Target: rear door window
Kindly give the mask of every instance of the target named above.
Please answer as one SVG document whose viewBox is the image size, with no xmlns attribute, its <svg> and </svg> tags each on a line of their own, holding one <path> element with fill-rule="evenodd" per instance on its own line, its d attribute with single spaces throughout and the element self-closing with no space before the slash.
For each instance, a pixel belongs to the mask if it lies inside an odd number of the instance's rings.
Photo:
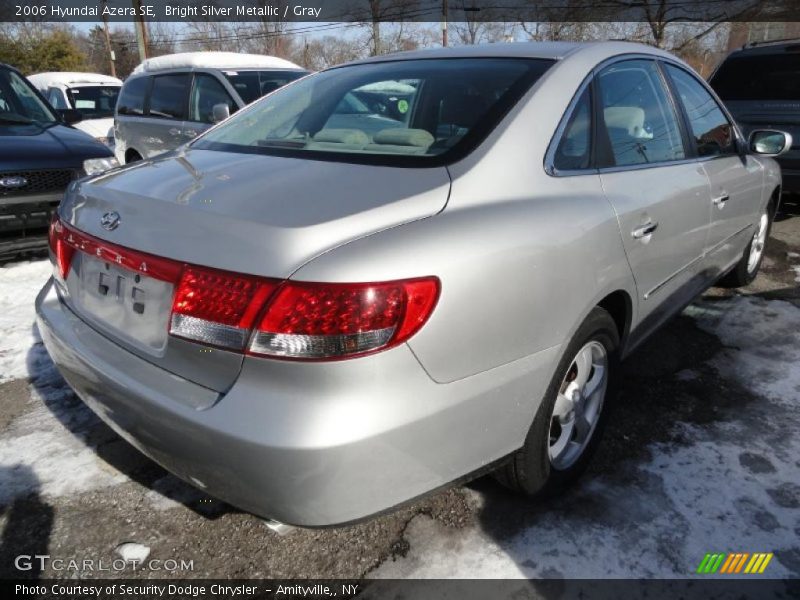
<svg viewBox="0 0 800 600">
<path fill-rule="evenodd" d="M 604 124 L 610 143 L 614 164 L 604 166 L 623 166 L 666 162 L 683 159 L 686 155 L 676 113 L 667 90 L 655 63 L 649 60 L 631 60 L 613 64 L 600 72 L 597 79 L 600 101 L 600 118 Z"/>
<path fill-rule="evenodd" d="M 186 118 L 186 109 L 189 80 L 189 74 L 171 74 L 154 76 L 149 105 L 149 116 L 182 120 Z"/>
<path fill-rule="evenodd" d="M 673 82 L 680 100 L 688 116 L 693 137 L 697 145 L 698 155 L 702 157 L 731 154 L 736 153 L 735 139 L 733 127 L 724 114 L 715 100 L 702 84 L 686 71 L 675 66 L 667 64 L 666 70 Z"/>
<path fill-rule="evenodd" d="M 129 79 L 124 85 L 120 94 L 117 106 L 117 111 L 119 114 L 138 115 L 144 114 L 145 97 L 148 86 L 150 82 L 151 77 L 138 77 L 133 79 Z"/>
</svg>

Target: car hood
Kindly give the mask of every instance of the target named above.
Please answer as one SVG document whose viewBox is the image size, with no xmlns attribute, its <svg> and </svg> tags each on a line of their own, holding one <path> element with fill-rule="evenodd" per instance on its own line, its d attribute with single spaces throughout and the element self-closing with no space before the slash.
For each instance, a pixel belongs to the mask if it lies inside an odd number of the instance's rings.
<svg viewBox="0 0 800 600">
<path fill-rule="evenodd" d="M 109 149 L 83 132 L 64 125 L 58 124 L 43 128 L 37 125 L 11 125 L 1 124 L 0 129 L 0 170 L 7 171 L 21 169 L 27 170 L 36 169 L 81 168 L 84 159 L 111 156 Z"/>
<path fill-rule="evenodd" d="M 446 205 L 451 181 L 445 167 L 410 169 L 202 150 L 182 149 L 149 161 L 140 162 L 73 185 L 61 205 L 61 217 L 79 229 L 110 242 L 181 261 L 235 271 L 273 277 L 287 277 L 318 254 L 371 233 L 436 214 Z M 111 232 L 100 227 L 101 216 L 112 210 L 120 214 L 120 225 Z"/>
<path fill-rule="evenodd" d="M 100 138 L 113 137 L 113 118 L 100 118 L 98 119 L 85 119 L 79 122 L 74 125 L 75 128 L 86 133 L 94 138 L 102 137 Z"/>
</svg>

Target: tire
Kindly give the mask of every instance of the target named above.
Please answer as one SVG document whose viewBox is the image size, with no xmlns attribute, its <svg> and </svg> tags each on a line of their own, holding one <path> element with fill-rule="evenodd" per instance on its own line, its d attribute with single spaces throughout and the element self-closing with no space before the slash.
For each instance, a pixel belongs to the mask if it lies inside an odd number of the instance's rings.
<svg viewBox="0 0 800 600">
<path fill-rule="evenodd" d="M 514 454 L 510 462 L 495 473 L 495 477 L 507 487 L 534 497 L 548 496 L 560 491 L 577 479 L 588 464 L 601 438 L 610 402 L 613 396 L 614 382 L 619 362 L 619 335 L 615 321 L 605 309 L 595 307 L 575 333 L 560 361 L 528 433 L 523 448 Z M 597 394 L 591 393 L 581 401 L 588 420 L 592 411 L 596 416 L 580 448 L 574 447 L 568 440 L 580 433 L 576 429 L 574 434 L 568 433 L 569 418 L 565 418 L 565 408 L 570 405 L 564 392 L 574 391 L 578 375 L 583 368 L 578 366 L 579 357 L 586 357 L 587 347 L 593 363 L 586 387 L 598 376 L 603 377 L 597 368 L 605 358 L 604 384 L 596 381 L 603 389 L 597 389 Z M 578 409 L 574 409 L 572 422 L 576 424 Z"/>
<path fill-rule="evenodd" d="M 142 159 L 141 155 L 137 152 L 132 150 L 127 153 L 126 158 L 126 164 L 130 164 L 136 162 L 141 161 Z"/>
<path fill-rule="evenodd" d="M 739 261 L 734 268 L 723 277 L 718 284 L 720 287 L 733 288 L 748 286 L 757 276 L 762 262 L 767 241 L 770 234 L 774 212 L 773 202 L 770 202 L 762 212 L 756 225 L 756 230 L 745 249 Z"/>
</svg>

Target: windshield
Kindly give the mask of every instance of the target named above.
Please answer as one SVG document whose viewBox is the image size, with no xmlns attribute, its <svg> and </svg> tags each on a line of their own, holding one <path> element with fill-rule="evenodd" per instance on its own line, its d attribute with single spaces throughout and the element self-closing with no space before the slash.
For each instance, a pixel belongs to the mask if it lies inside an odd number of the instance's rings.
<svg viewBox="0 0 800 600">
<path fill-rule="evenodd" d="M 306 71 L 277 70 L 273 71 L 234 71 L 230 70 L 223 73 L 245 103 L 249 104 L 269 93 L 306 74 Z"/>
<path fill-rule="evenodd" d="M 85 119 L 113 117 L 114 110 L 120 90 L 120 86 L 81 86 L 68 88 L 67 92 L 71 105 L 82 114 Z"/>
<path fill-rule="evenodd" d="M 0 69 L 0 126 L 11 124 L 52 124 L 59 121 L 53 113 L 38 96 L 31 85 L 23 78 L 13 71 L 5 69 Z"/>
<path fill-rule="evenodd" d="M 726 59 L 709 83 L 723 101 L 755 100 L 759 101 L 800 100 L 800 56 L 794 54 L 770 55 L 732 57 Z"/>
<path fill-rule="evenodd" d="M 256 103 L 197 140 L 193 148 L 359 162 L 404 165 L 434 165 L 467 153 L 479 143 L 522 95 L 554 62 L 549 60 L 500 58 L 414 60 L 365 64 L 336 68 L 308 77 Z"/>
</svg>

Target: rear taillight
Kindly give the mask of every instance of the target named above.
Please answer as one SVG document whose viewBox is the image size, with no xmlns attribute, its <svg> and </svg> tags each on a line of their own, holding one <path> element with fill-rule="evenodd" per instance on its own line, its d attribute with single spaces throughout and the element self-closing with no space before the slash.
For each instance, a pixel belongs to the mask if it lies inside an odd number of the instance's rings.
<svg viewBox="0 0 800 600">
<path fill-rule="evenodd" d="M 238 352 L 278 358 L 317 360 L 348 358 L 393 347 L 406 341 L 426 322 L 435 307 L 440 289 L 439 278 L 432 277 L 376 283 L 316 283 L 284 281 L 196 266 L 128 249 L 99 239 L 74 229 L 55 218 L 50 227 L 50 244 L 59 274 L 66 279 L 74 252 L 79 251 L 131 271 L 174 284 L 174 294 L 168 332 L 174 336 Z"/>
<path fill-rule="evenodd" d="M 54 212 L 49 229 L 49 245 L 53 256 L 54 266 L 58 275 L 62 280 L 66 280 L 70 267 L 74 252 L 74 248 L 66 242 L 67 231 L 55 212 Z"/>
<path fill-rule="evenodd" d="M 183 270 L 175 292 L 171 316 L 170 333 L 177 336 L 212 345 L 240 350 L 244 348 L 256 317 L 277 285 L 276 281 L 191 266 L 186 266 Z"/>
<path fill-rule="evenodd" d="M 435 277 L 410 280 L 378 283 L 331 284 L 286 281 L 270 302 L 252 337 L 248 350 L 250 354 L 289 358 L 316 359 L 347 357 L 388 348 L 404 342 L 420 328 L 431 314 L 439 295 L 439 282 Z"/>
</svg>

